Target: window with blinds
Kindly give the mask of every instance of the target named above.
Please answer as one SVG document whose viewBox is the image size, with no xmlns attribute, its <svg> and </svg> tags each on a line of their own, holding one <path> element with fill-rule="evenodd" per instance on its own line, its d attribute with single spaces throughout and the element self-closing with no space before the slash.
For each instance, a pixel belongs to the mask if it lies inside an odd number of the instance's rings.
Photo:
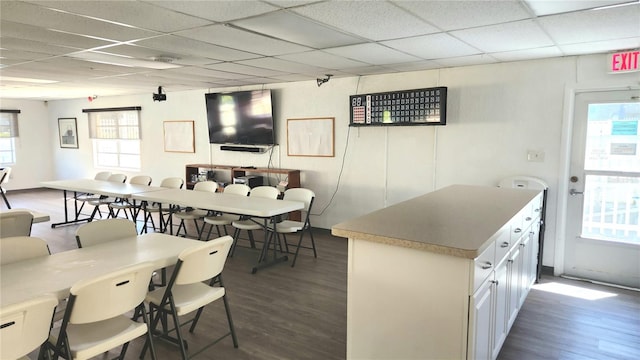
<svg viewBox="0 0 640 360">
<path fill-rule="evenodd" d="M 21 110 L 0 110 L 0 164 L 5 165 L 13 165 L 16 161 L 16 155 L 15 138 L 19 137 L 18 116 Z"/>
<path fill-rule="evenodd" d="M 93 140 L 94 160 L 94 166 L 102 168 L 117 168 L 127 170 L 139 170 L 141 167 L 140 144 L 141 135 L 140 126 L 140 107 L 131 107 L 127 108 L 87 109 L 82 111 L 88 113 L 89 125 L 89 137 Z"/>
</svg>

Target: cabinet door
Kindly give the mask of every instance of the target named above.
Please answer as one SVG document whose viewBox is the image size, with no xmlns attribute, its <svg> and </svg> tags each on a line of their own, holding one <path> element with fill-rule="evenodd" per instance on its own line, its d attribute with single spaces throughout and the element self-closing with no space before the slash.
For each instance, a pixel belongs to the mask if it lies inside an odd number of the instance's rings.
<svg viewBox="0 0 640 360">
<path fill-rule="evenodd" d="M 508 329 L 510 329 L 517 315 L 519 308 L 520 293 L 521 265 L 522 259 L 520 246 L 518 244 L 510 253 L 508 261 L 508 289 L 509 294 L 508 309 L 509 314 L 508 319 Z"/>
<path fill-rule="evenodd" d="M 493 300 L 495 285 L 492 276 L 482 284 L 471 298 L 470 313 L 468 355 L 468 359 L 486 360 L 491 359 L 492 343 L 492 337 Z"/>
<path fill-rule="evenodd" d="M 507 336 L 507 322 L 509 313 L 508 302 L 508 261 L 504 261 L 495 269 L 495 278 L 494 287 L 495 291 L 494 312 L 494 317 L 492 357 L 494 359 L 496 358 Z"/>
<path fill-rule="evenodd" d="M 521 264 L 519 286 L 519 296 L 518 307 L 520 307 L 524 302 L 529 291 L 531 284 L 531 280 L 532 276 L 531 271 L 531 264 L 533 260 L 533 253 L 534 249 L 532 245 L 533 243 L 530 231 L 527 236 L 523 236 L 520 244 L 521 250 Z"/>
</svg>

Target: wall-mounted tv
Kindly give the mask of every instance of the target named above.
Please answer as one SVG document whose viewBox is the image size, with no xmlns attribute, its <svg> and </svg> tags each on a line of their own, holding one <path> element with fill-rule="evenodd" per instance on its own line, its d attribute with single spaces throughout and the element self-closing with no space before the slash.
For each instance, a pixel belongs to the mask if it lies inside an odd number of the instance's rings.
<svg viewBox="0 0 640 360">
<path fill-rule="evenodd" d="M 215 144 L 267 145 L 275 145 L 274 125 L 271 90 L 262 90 L 242 91 L 226 93 L 209 93 L 205 94 L 209 135 L 210 143 Z"/>
</svg>

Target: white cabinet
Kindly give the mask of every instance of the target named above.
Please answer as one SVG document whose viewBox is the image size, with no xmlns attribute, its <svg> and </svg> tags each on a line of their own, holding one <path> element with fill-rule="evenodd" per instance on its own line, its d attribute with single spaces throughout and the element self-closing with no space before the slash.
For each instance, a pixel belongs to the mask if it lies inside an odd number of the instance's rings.
<svg viewBox="0 0 640 360">
<path fill-rule="evenodd" d="M 495 290 L 495 282 L 491 279 L 487 279 L 471 298 L 470 315 L 470 322 L 469 326 L 475 330 L 469 340 L 469 350 L 468 359 L 485 360 L 491 358 L 493 349 L 492 342 L 492 333 L 493 305 Z"/>
<path fill-rule="evenodd" d="M 529 233 L 530 224 L 535 223 L 532 201 L 540 192 L 530 190 L 454 185 L 368 214 L 334 226 L 332 234 L 349 238 L 349 250 L 347 292 L 347 359 L 496 359 L 508 333 L 510 316 L 515 318 L 519 305 L 522 271 L 531 267 L 521 264 L 522 255 L 519 244 L 523 235 Z M 517 294 L 515 305 L 511 305 L 511 294 Z"/>
<path fill-rule="evenodd" d="M 496 358 L 507 336 L 508 329 L 507 328 L 507 308 L 509 284 L 508 277 L 508 261 L 502 261 L 495 270 L 495 278 L 494 283 L 495 291 L 494 310 L 493 321 L 494 319 L 492 346 L 492 353 L 491 358 Z"/>
<path fill-rule="evenodd" d="M 509 267 L 509 300 L 507 306 L 508 317 L 507 328 L 510 329 L 517 316 L 520 306 L 520 280 L 522 271 L 522 259 L 523 259 L 520 246 L 514 246 L 509 255 L 508 261 Z"/>
</svg>

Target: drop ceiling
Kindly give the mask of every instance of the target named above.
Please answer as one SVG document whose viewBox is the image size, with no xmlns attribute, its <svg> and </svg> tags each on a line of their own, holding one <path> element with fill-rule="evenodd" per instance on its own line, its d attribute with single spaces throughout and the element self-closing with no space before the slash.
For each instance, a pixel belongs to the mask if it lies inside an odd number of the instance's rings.
<svg viewBox="0 0 640 360">
<path fill-rule="evenodd" d="M 609 0 L 554 1 L 550 0 L 450 1 L 308 1 L 302 0 L 270 1 L 59 1 L 1 0 L 0 5 L 0 98 L 49 100 L 148 93 L 156 92 L 159 85 L 167 92 L 313 80 L 331 74 L 335 77 L 347 77 L 597 53 L 640 48 L 640 5 L 639 1 Z"/>
</svg>

